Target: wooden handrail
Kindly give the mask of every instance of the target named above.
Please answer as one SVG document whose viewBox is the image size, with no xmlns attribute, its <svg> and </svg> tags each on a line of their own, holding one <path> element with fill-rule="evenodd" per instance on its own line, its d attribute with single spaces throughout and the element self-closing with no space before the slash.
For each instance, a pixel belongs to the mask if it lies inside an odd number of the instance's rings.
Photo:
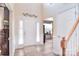
<svg viewBox="0 0 79 59">
<path fill-rule="evenodd" d="M 66 37 L 67 43 L 74 32 L 77 27 L 77 26 L 79 22 L 79 15 L 78 18 L 74 24 L 72 28 Z"/>
<path fill-rule="evenodd" d="M 72 28 L 68 34 L 67 36 L 62 38 L 61 43 L 62 52 L 62 56 L 65 56 L 66 54 L 66 49 L 67 43 L 70 39 L 70 38 L 74 32 L 77 27 L 77 26 L 79 23 L 79 15 L 78 18 L 74 24 Z"/>
</svg>

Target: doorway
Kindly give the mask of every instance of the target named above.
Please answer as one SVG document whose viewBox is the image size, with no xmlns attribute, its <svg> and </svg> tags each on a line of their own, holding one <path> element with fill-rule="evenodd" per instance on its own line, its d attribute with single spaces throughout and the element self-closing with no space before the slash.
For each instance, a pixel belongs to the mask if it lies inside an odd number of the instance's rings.
<svg viewBox="0 0 79 59">
<path fill-rule="evenodd" d="M 1 20 L 0 24 L 1 22 L 0 27 L 0 55 L 7 56 L 9 56 L 9 10 L 6 6 L 5 4 L 0 4 L 0 12 L 3 12 L 1 13 L 0 13 L 0 17 L 1 17 L 0 22 Z M 2 15 L 3 16 L 1 16 L 1 15 Z"/>
<path fill-rule="evenodd" d="M 48 20 L 51 18 L 47 18 L 49 19 L 43 21 L 43 35 L 44 33 L 43 38 L 43 43 L 45 44 L 47 40 L 52 40 L 53 34 L 53 20 L 51 19 L 52 20 Z"/>
</svg>

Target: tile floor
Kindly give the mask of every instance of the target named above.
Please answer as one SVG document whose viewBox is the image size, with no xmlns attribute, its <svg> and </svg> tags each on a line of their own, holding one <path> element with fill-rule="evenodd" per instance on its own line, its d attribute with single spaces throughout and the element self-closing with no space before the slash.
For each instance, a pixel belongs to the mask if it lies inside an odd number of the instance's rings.
<svg viewBox="0 0 79 59">
<path fill-rule="evenodd" d="M 54 56 L 53 51 L 53 40 L 46 40 L 46 41 L 45 45 L 37 45 L 25 47 L 17 50 L 15 50 L 15 56 Z"/>
</svg>

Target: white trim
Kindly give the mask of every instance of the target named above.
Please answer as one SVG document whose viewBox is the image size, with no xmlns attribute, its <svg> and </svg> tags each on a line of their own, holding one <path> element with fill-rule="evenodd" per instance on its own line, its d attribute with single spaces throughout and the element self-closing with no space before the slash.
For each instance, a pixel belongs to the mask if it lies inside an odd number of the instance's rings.
<svg viewBox="0 0 79 59">
<path fill-rule="evenodd" d="M 15 43 L 14 40 L 15 39 L 14 34 L 14 19 L 13 6 L 9 3 L 10 4 L 6 3 L 5 4 L 9 10 L 10 15 L 9 16 L 9 37 L 10 35 L 9 40 L 9 54 L 10 56 L 14 55 L 15 50 L 16 49 L 12 47 L 14 47 L 13 44 Z"/>
</svg>

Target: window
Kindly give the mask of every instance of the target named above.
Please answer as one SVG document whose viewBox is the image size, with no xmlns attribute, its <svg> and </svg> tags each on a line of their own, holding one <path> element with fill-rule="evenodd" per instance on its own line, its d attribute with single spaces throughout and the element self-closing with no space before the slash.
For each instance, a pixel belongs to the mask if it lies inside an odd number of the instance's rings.
<svg viewBox="0 0 79 59">
<path fill-rule="evenodd" d="M 39 34 L 40 30 L 39 22 L 37 22 L 37 31 L 36 42 L 40 42 L 40 32 Z"/>
<path fill-rule="evenodd" d="M 19 25 L 19 42 L 17 43 L 21 44 L 25 43 L 23 41 L 23 22 L 24 21 L 20 20 Z"/>
</svg>

